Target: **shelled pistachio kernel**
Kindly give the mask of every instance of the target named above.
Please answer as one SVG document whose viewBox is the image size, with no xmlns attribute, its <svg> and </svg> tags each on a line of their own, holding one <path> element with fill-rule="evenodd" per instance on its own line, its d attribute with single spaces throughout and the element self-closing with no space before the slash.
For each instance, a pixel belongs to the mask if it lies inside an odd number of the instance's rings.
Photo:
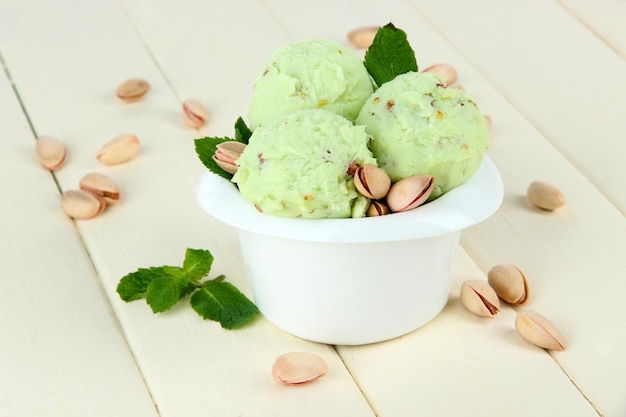
<svg viewBox="0 0 626 417">
<path fill-rule="evenodd" d="M 61 205 L 65 213 L 69 216 L 76 219 L 89 219 L 97 216 L 105 210 L 106 206 L 104 199 L 92 193 L 82 190 L 66 190 L 61 197 Z"/>
<path fill-rule="evenodd" d="M 457 82 L 458 78 L 458 73 L 455 67 L 449 64 L 443 63 L 437 63 L 426 68 L 421 72 L 426 72 L 442 77 L 446 80 L 446 85 L 452 85 Z"/>
<path fill-rule="evenodd" d="M 135 157 L 139 150 L 140 146 L 139 140 L 135 135 L 128 133 L 117 136 L 102 146 L 97 154 L 97 158 L 99 161 L 108 165 L 113 165 L 126 162 Z"/>
<path fill-rule="evenodd" d="M 564 350 L 565 346 L 562 335 L 553 323 L 549 319 L 537 312 L 527 310 L 519 313 L 515 321 L 515 327 L 518 333 L 528 342 L 542 348 L 550 350 Z"/>
<path fill-rule="evenodd" d="M 380 27 L 372 26 L 368 26 L 355 29 L 349 32 L 347 36 L 348 41 L 356 48 L 361 49 L 367 49 L 372 44 L 377 32 Z"/>
<path fill-rule="evenodd" d="M 523 272 L 517 267 L 511 264 L 502 263 L 491 268 L 488 273 L 488 283 L 500 298 L 510 304 L 517 305 L 523 305 L 529 298 L 529 290 L 527 280 Z"/>
<path fill-rule="evenodd" d="M 132 78 L 126 80 L 117 86 L 116 93 L 117 97 L 125 101 L 130 102 L 138 100 L 142 97 L 148 92 L 150 88 L 150 84 L 146 80 L 139 78 Z"/>
<path fill-rule="evenodd" d="M 531 203 L 540 208 L 546 211 L 553 211 L 565 205 L 566 203 L 566 199 L 563 193 L 555 185 L 542 181 L 533 181 L 529 186 L 527 190 L 527 196 Z"/>
<path fill-rule="evenodd" d="M 312 353 L 304 352 L 290 352 L 279 356 L 275 361 L 272 367 L 272 373 L 273 377 L 283 384 L 290 385 L 298 385 L 314 381 L 326 375 L 328 369 L 325 361 L 320 357 Z"/>
<path fill-rule="evenodd" d="M 105 175 L 100 173 L 93 172 L 85 175 L 79 182 L 79 189 L 90 192 L 104 199 L 108 203 L 113 203 L 119 201 L 120 195 L 120 190 L 117 184 L 112 179 Z"/>
<path fill-rule="evenodd" d="M 201 102 L 195 99 L 186 99 L 182 104 L 183 115 L 185 120 L 188 125 L 195 128 L 203 126 L 206 122 L 208 118 L 208 112 L 204 106 Z"/>
<path fill-rule="evenodd" d="M 67 149 L 64 143 L 52 136 L 42 135 L 36 140 L 36 152 L 39 162 L 47 169 L 52 171 L 61 167 L 65 160 L 67 153 Z"/>
<path fill-rule="evenodd" d="M 498 297 L 494 290 L 490 287 L 488 283 L 484 281 L 476 279 L 474 279 L 463 282 L 460 293 L 460 298 L 463 305 L 467 310 L 479 316 L 492 318 L 500 311 L 500 305 Z"/>
</svg>

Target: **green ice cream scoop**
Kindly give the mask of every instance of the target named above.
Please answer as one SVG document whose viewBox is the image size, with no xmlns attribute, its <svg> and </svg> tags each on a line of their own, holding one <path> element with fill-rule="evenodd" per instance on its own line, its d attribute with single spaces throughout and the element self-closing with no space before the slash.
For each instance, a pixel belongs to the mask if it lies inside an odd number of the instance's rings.
<svg viewBox="0 0 626 417">
<path fill-rule="evenodd" d="M 468 94 L 458 89 L 447 87 L 442 79 L 428 73 L 409 72 L 401 75 L 383 85 L 367 100 L 354 123 L 363 126 L 372 137 L 370 147 L 379 165 L 394 181 L 414 175 L 429 174 L 435 178 L 435 187 L 428 200 L 432 200 L 467 181 L 478 168 L 488 148 L 489 136 L 484 117 Z"/>
<path fill-rule="evenodd" d="M 373 91 L 372 81 L 365 67 L 355 51 L 335 41 L 320 39 L 316 39 L 291 44 L 278 49 L 262 67 L 254 85 L 253 96 L 249 107 L 248 116 L 250 127 L 253 129 L 271 120 L 295 110 L 323 108 L 334 112 L 350 120 L 354 120 L 365 101 Z"/>
<path fill-rule="evenodd" d="M 245 150 L 236 162 L 239 167 L 232 180 L 237 184 L 242 197 L 264 213 L 284 217 L 329 218 L 363 217 L 369 201 L 356 191 L 351 170 L 355 163 L 362 166 L 367 163 L 377 164 L 366 144 L 369 138 L 363 126 L 355 126 L 345 118 L 327 110 L 317 109 L 296 111 L 258 127 L 253 133 Z"/>
</svg>

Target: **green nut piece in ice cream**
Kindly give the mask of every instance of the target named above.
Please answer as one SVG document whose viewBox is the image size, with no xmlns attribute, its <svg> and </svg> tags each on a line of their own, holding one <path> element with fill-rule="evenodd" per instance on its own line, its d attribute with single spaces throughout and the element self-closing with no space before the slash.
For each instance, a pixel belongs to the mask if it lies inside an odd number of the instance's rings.
<svg viewBox="0 0 626 417">
<path fill-rule="evenodd" d="M 296 111 L 258 127 L 253 133 L 245 150 L 236 162 L 239 167 L 232 180 L 238 185 L 242 197 L 264 213 L 283 217 L 332 218 L 363 217 L 369 201 L 358 193 L 354 184 L 353 171 L 355 164 L 362 166 L 367 163 L 377 164 L 367 146 L 369 138 L 363 126 L 355 126 L 347 119 L 327 110 L 317 109 Z"/>
<path fill-rule="evenodd" d="M 383 85 L 367 100 L 354 123 L 362 125 L 373 138 L 369 145 L 380 166 L 394 182 L 409 176 L 427 174 L 435 177 L 435 187 L 428 200 L 432 200 L 467 181 L 478 168 L 488 148 L 489 136 L 484 117 L 468 94 L 458 89 L 447 87 L 443 79 L 428 73 L 409 72 L 401 75 Z"/>
<path fill-rule="evenodd" d="M 319 39 L 291 44 L 278 49 L 263 66 L 255 82 L 253 94 L 248 113 L 251 130 L 276 118 L 296 110 L 322 108 L 336 113 L 350 120 L 355 120 L 365 100 L 373 93 L 373 85 L 369 74 L 355 51 L 335 41 Z"/>
</svg>

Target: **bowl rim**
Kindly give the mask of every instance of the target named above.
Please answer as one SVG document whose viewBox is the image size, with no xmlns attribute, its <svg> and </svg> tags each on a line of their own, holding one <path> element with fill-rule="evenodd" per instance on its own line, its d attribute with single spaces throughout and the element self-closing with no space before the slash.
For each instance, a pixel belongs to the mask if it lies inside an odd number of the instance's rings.
<svg viewBox="0 0 626 417">
<path fill-rule="evenodd" d="M 218 175 L 208 171 L 203 174 L 197 187 L 196 196 L 201 207 L 213 217 L 237 229 L 278 238 L 320 242 L 364 243 L 421 239 L 458 231 L 476 224 L 486 219 L 496 212 L 502 203 L 504 193 L 502 179 L 494 163 L 488 156 L 484 157 L 478 169 L 468 181 L 436 199 L 413 210 L 376 217 L 336 219 L 314 219 L 278 217 L 258 212 L 253 205 L 244 200 L 233 183 Z"/>
</svg>

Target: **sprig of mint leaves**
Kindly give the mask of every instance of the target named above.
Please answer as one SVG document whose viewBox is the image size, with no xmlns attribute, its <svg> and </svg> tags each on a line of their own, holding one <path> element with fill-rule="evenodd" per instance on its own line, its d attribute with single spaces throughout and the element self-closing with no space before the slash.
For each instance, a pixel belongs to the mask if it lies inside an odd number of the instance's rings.
<svg viewBox="0 0 626 417">
<path fill-rule="evenodd" d="M 166 266 L 141 268 L 122 277 L 117 287 L 117 292 L 122 300 L 128 302 L 144 298 L 155 314 L 169 310 L 182 299 L 189 295 L 191 306 L 202 318 L 219 322 L 224 329 L 237 329 L 248 323 L 260 313 L 255 304 L 251 301 L 233 285 L 224 281 L 224 274 L 210 280 L 201 281 L 210 271 L 214 258 L 210 251 L 201 249 L 193 249 L 187 248 L 182 267 L 176 266 Z"/>
<path fill-rule="evenodd" d="M 372 43 L 366 52 L 363 63 L 377 87 L 404 73 L 419 71 L 414 51 L 408 42 L 406 32 L 396 27 L 391 22 L 379 28 Z M 195 150 L 200 160 L 208 170 L 228 180 L 232 179 L 232 175 L 220 168 L 212 158 L 217 148 L 220 143 L 233 140 L 248 144 L 252 132 L 240 116 L 235 123 L 235 133 L 234 138 L 226 137 L 205 137 L 194 140 Z"/>
</svg>

